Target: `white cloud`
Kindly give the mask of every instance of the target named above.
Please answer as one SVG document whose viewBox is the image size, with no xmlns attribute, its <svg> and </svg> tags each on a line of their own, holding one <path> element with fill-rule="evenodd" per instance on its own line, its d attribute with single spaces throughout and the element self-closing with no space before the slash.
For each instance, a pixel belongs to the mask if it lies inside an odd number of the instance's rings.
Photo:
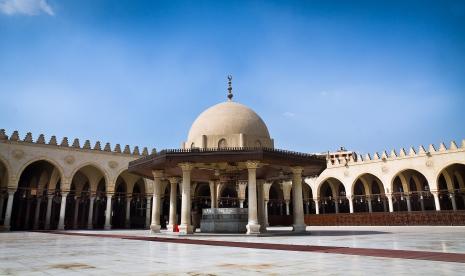
<svg viewBox="0 0 465 276">
<path fill-rule="evenodd" d="M 9 15 L 19 14 L 32 15 L 37 15 L 43 13 L 53 16 L 54 12 L 46 0 L 0 0 L 0 12 Z"/>
<path fill-rule="evenodd" d="M 295 116 L 297 114 L 288 111 L 286 112 L 285 112 L 282 114 L 284 117 L 291 118 Z"/>
</svg>

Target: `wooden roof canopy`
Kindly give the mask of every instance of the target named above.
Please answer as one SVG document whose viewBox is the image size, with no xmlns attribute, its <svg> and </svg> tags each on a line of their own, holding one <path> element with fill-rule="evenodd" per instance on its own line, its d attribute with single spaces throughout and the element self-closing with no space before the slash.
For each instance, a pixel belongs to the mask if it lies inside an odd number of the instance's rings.
<svg viewBox="0 0 465 276">
<path fill-rule="evenodd" d="M 163 170 L 166 177 L 178 177 L 182 176 L 182 172 L 179 166 L 180 163 L 193 163 L 194 168 L 191 173 L 191 181 L 207 181 L 217 179 L 222 175 L 232 175 L 239 180 L 248 180 L 246 161 L 258 161 L 257 178 L 269 180 L 281 180 L 290 179 L 292 176 L 291 168 L 296 166 L 303 167 L 303 176 L 315 176 L 320 174 L 326 167 L 326 157 L 322 155 L 309 154 L 284 150 L 259 147 L 261 148 L 223 148 L 205 149 L 201 148 L 185 149 L 167 149 L 144 157 L 129 163 L 129 172 L 148 178 L 153 179 L 152 170 Z"/>
</svg>

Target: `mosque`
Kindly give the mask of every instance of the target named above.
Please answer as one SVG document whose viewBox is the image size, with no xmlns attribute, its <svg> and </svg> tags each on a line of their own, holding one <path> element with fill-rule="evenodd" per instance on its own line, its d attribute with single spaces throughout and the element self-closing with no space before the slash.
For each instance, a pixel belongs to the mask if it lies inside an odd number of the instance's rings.
<svg viewBox="0 0 465 276">
<path fill-rule="evenodd" d="M 59 141 L 54 135 L 47 139 L 41 133 L 35 140 L 30 132 L 22 139 L 16 130 L 9 137 L 4 129 L 0 129 L 0 230 L 59 229 L 149 229 L 153 232 L 168 231 L 190 234 L 201 228 L 206 217 L 226 218 L 228 214 L 244 220 L 243 232 L 254 234 L 265 232 L 268 226 L 289 225 L 296 232 L 306 231 L 307 225 L 465 225 L 465 142 L 424 146 L 361 156 L 345 149 L 317 154 L 305 153 L 276 149 L 265 122 L 250 108 L 234 101 L 229 78 L 228 99 L 203 111 L 192 125 L 186 140 L 179 149 L 151 150 L 144 148 L 105 144 L 98 141 L 92 144 L 87 139 L 83 144 L 76 138 L 71 144 L 66 136 Z"/>
</svg>

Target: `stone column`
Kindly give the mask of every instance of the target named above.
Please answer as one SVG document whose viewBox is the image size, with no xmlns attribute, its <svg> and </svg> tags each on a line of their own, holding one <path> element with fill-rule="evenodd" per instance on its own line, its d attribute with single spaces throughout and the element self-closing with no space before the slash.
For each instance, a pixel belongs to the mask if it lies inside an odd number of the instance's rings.
<svg viewBox="0 0 465 276">
<path fill-rule="evenodd" d="M 153 170 L 152 173 L 154 177 L 153 188 L 153 196 L 152 215 L 150 229 L 151 229 L 151 233 L 159 233 L 161 227 L 160 222 L 161 200 L 161 191 L 163 172 L 162 170 Z"/>
<path fill-rule="evenodd" d="M 333 199 L 335 200 L 335 213 L 338 214 L 339 212 L 339 205 L 337 199 L 338 198 Z"/>
<path fill-rule="evenodd" d="M 318 199 L 314 199 L 315 207 L 315 213 L 318 214 L 319 214 L 319 200 Z"/>
<path fill-rule="evenodd" d="M 264 226 L 265 230 L 269 225 L 268 214 L 268 204 L 269 200 L 268 199 L 264 199 Z"/>
<path fill-rule="evenodd" d="M 421 211 L 425 211 L 424 203 L 424 199 L 422 195 L 420 198 Z"/>
<path fill-rule="evenodd" d="M 169 218 L 169 222 L 167 227 L 167 231 L 174 232 L 175 228 L 175 226 L 177 223 L 176 217 L 177 213 L 177 205 L 176 207 L 177 201 L 176 203 L 177 197 L 177 192 L 178 178 L 174 177 L 170 177 L 172 178 L 169 178 L 170 186 L 170 199 Z M 213 206 L 213 199 L 212 186 L 214 186 L 214 182 L 210 181 L 210 185 L 211 203 Z"/>
<path fill-rule="evenodd" d="M 33 229 L 36 230 L 39 228 L 39 219 L 41 207 L 42 199 L 42 197 L 38 197 L 37 200 L 35 212 L 34 221 Z"/>
<path fill-rule="evenodd" d="M 388 198 L 389 212 L 394 212 L 393 202 L 392 198 L 392 194 L 386 194 L 387 200 Z"/>
<path fill-rule="evenodd" d="M 147 229 L 150 229 L 151 217 L 151 196 L 146 196 L 146 222 L 145 224 Z"/>
<path fill-rule="evenodd" d="M 372 200 L 370 196 L 367 196 L 366 198 L 368 205 L 368 209 L 369 213 L 372 213 L 373 212 L 372 205 Z"/>
<path fill-rule="evenodd" d="M 73 224 L 73 228 L 76 229 L 78 228 L 78 217 L 80 202 L 80 197 L 79 199 L 76 195 L 75 203 Z"/>
<path fill-rule="evenodd" d="M 386 212 L 387 212 L 387 205 L 386 198 L 383 198 L 383 211 Z"/>
<path fill-rule="evenodd" d="M 131 221 L 130 217 L 131 211 L 130 206 L 131 208 L 131 196 L 128 194 L 126 198 L 126 204 L 125 221 L 125 227 L 129 229 L 131 228 Z"/>
<path fill-rule="evenodd" d="M 27 201 L 26 205 L 27 203 L 25 219 L 26 228 L 29 228 L 30 223 L 29 222 L 30 218 L 30 214 L 31 200 L 33 199 L 27 198 L 26 199 Z"/>
<path fill-rule="evenodd" d="M 0 220 L 1 220 L 3 213 L 4 201 L 4 197 L 0 192 Z"/>
<path fill-rule="evenodd" d="M 407 205 L 407 211 L 410 212 L 412 211 L 411 204 L 411 200 L 409 195 L 406 195 L 405 197 Z"/>
<path fill-rule="evenodd" d="M 437 191 L 431 191 L 432 194 L 434 198 L 436 211 L 440 211 L 441 209 L 439 198 L 439 192 Z"/>
<path fill-rule="evenodd" d="M 290 203 L 290 200 L 285 200 L 286 215 L 290 215 L 290 205 L 289 207 Z"/>
<path fill-rule="evenodd" d="M 91 195 L 89 201 L 89 205 L 88 222 L 87 229 L 93 229 L 93 209 L 95 200 L 95 196 Z"/>
<path fill-rule="evenodd" d="M 112 205 L 112 196 L 111 194 L 107 194 L 107 198 L 105 214 L 105 222 L 104 229 L 106 230 L 110 230 L 112 227 L 111 223 Z"/>
<path fill-rule="evenodd" d="M 450 192 L 449 193 L 449 197 L 451 201 L 452 205 L 453 212 L 454 211 L 458 210 L 457 209 L 456 201 L 455 197 L 455 193 L 452 191 Z"/>
<path fill-rule="evenodd" d="M 259 163 L 256 161 L 247 161 L 246 165 L 248 170 L 248 223 L 246 227 L 247 229 L 247 234 L 260 234 L 260 226 L 258 223 L 257 200 L 256 170 Z"/>
<path fill-rule="evenodd" d="M 211 202 L 211 208 L 217 208 L 218 203 L 217 202 L 217 186 L 215 181 L 209 181 L 210 192 Z M 242 206 L 241 207 L 242 209 Z"/>
<path fill-rule="evenodd" d="M 264 208 L 264 202 L 263 185 L 264 181 L 262 180 L 258 180 L 256 184 L 257 184 L 257 212 L 258 220 L 260 227 L 260 232 L 262 232 L 266 231 L 266 225 L 264 217 Z"/>
<path fill-rule="evenodd" d="M 303 202 L 302 191 L 302 177 L 303 167 L 292 167 L 293 179 L 293 190 L 292 188 L 293 194 L 293 220 L 294 218 L 293 231 L 296 232 L 306 232 L 306 226 L 304 220 Z"/>
<path fill-rule="evenodd" d="M 349 202 L 349 209 L 350 213 L 354 213 L 353 198 L 353 196 L 351 195 L 347 197 L 347 198 Z"/>
<path fill-rule="evenodd" d="M 309 207 L 310 203 L 307 198 L 307 201 L 305 203 L 305 210 L 306 214 L 310 214 L 310 208 Z"/>
<path fill-rule="evenodd" d="M 60 230 L 64 230 L 65 226 L 64 224 L 66 207 L 66 201 L 68 194 L 67 192 L 62 192 L 61 195 L 61 201 L 59 217 L 59 221 L 57 229 Z"/>
<path fill-rule="evenodd" d="M 7 201 L 7 205 L 5 215 L 4 224 L 3 228 L 7 231 L 9 231 L 11 226 L 10 224 L 11 222 L 11 215 L 13 202 L 14 196 L 15 191 L 8 191 L 8 194 L 6 199 Z"/>
<path fill-rule="evenodd" d="M 50 225 L 51 215 L 52 206 L 54 195 L 52 194 L 53 195 L 48 195 L 47 202 L 47 206 L 45 222 L 45 229 L 48 230 L 50 229 Z"/>
<path fill-rule="evenodd" d="M 191 190 L 190 185 L 191 187 L 191 172 L 193 168 L 193 163 L 183 163 L 179 165 L 182 170 L 182 193 L 181 220 L 181 224 L 179 227 L 179 234 L 192 234 L 194 229 L 191 223 L 191 196 L 190 194 Z"/>
</svg>

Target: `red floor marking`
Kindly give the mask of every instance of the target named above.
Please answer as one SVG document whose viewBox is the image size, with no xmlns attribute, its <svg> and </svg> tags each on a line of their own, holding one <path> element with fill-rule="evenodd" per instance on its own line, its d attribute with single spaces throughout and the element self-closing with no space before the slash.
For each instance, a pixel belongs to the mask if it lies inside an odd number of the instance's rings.
<svg viewBox="0 0 465 276">
<path fill-rule="evenodd" d="M 333 246 L 299 245 L 266 243 L 244 242 L 221 241 L 215 240 L 204 240 L 181 238 L 149 237 L 132 236 L 128 235 L 106 234 L 98 234 L 80 233 L 61 231 L 39 231 L 37 232 L 56 234 L 78 236 L 96 237 L 117 238 L 131 240 L 135 240 L 159 242 L 200 245 L 217 246 L 234 247 L 256 249 L 281 250 L 287 251 L 310 252 L 350 255 L 391 258 L 410 259 L 449 262 L 454 262 L 465 263 L 465 254 L 459 253 L 449 253 L 425 251 L 401 250 L 386 249 L 341 247 Z"/>
</svg>

